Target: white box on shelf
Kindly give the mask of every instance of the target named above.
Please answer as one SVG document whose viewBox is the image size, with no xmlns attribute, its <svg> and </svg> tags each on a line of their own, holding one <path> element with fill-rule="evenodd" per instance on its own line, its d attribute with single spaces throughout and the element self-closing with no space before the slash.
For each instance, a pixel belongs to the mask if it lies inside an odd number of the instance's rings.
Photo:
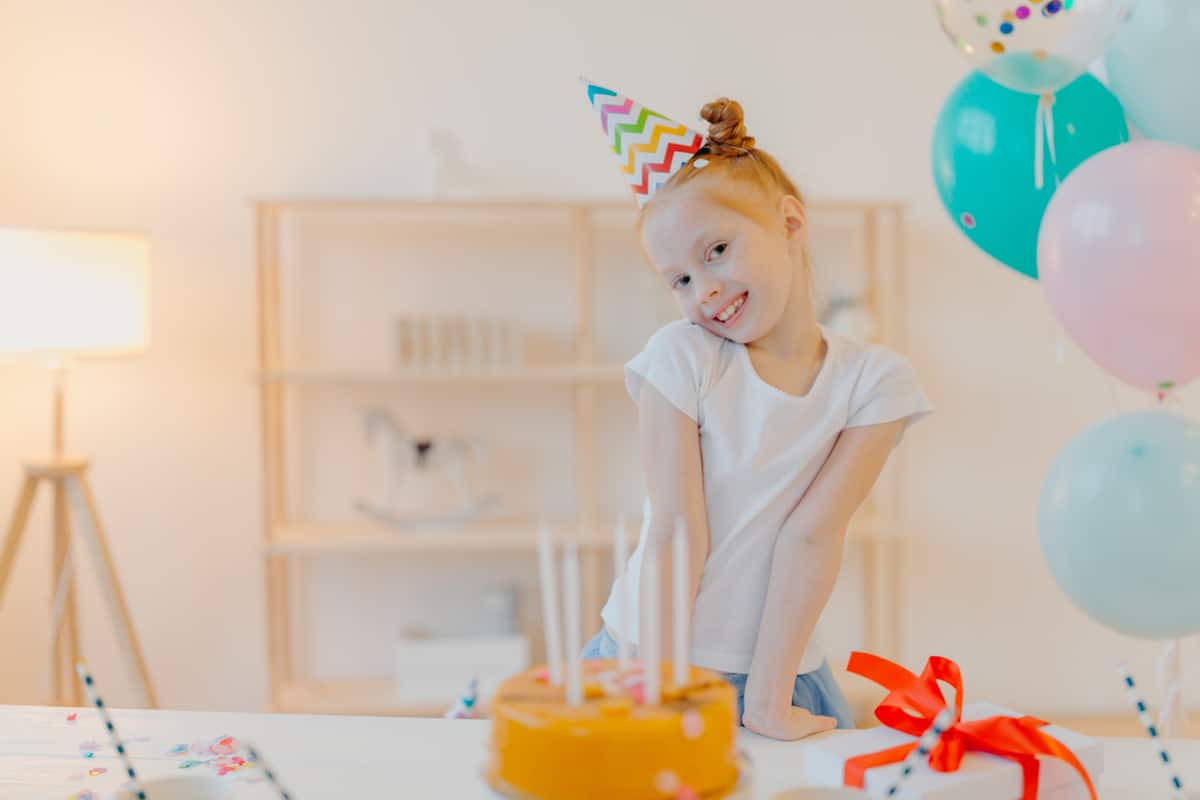
<svg viewBox="0 0 1200 800">
<path fill-rule="evenodd" d="M 927 763 L 920 765 L 896 796 L 896 800 L 1017 800 L 1022 796 L 1023 774 L 1021 766 L 1015 761 L 980 752 L 967 752 L 957 772 L 942 773 L 932 770 Z M 875 727 L 814 742 L 805 753 L 804 764 L 807 779 L 814 784 L 824 786 L 842 786 L 844 765 L 852 757 L 885 750 L 914 741 L 913 737 L 886 727 Z M 1066 762 L 1053 758 L 1041 759 L 1038 800 L 1086 800 L 1088 793 L 1078 773 Z M 1103 749 L 1100 740 L 1054 725 L 1048 725 L 1041 729 L 1073 751 L 1098 787 L 1103 769 Z M 900 775 L 901 763 L 866 770 L 865 789 L 872 797 L 881 797 Z M 963 720 L 977 720 L 997 716 L 1024 716 L 985 701 L 964 704 Z"/>
<path fill-rule="evenodd" d="M 394 688 L 396 700 L 403 702 L 433 699 L 455 701 L 463 692 L 472 678 L 479 678 L 479 701 L 484 704 L 500 683 L 512 675 L 528 668 L 530 660 L 529 643 L 526 637 L 518 635 L 441 638 L 400 638 L 396 644 Z"/>
</svg>

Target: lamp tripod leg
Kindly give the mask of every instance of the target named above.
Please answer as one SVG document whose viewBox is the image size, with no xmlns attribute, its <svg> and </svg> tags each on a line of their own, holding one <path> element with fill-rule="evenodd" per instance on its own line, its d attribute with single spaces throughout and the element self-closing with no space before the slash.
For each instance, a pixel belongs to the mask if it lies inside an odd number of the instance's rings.
<svg viewBox="0 0 1200 800">
<path fill-rule="evenodd" d="M 3 549 L 0 553 L 0 608 L 2 605 L 5 591 L 19 547 L 25 531 L 39 479 L 33 476 L 26 476 L 19 494 L 17 503 L 6 535 Z"/>
<path fill-rule="evenodd" d="M 90 547 L 96 565 L 100 587 L 108 606 L 122 644 L 121 649 L 126 658 L 128 667 L 136 685 L 140 686 L 145 704 L 151 708 L 158 708 L 157 700 L 138 638 L 131 621 L 127 603 L 124 597 L 90 487 L 84 475 L 72 475 L 66 479 L 66 488 L 72 504 L 75 508 L 81 534 Z"/>
</svg>

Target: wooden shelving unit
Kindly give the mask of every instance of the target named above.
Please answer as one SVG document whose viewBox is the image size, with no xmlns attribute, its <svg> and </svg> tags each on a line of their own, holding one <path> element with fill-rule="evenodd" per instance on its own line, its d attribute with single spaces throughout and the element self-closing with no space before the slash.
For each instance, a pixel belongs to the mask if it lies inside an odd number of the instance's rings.
<svg viewBox="0 0 1200 800">
<path fill-rule="evenodd" d="M 609 384 L 620 383 L 623 379 L 623 365 L 559 366 L 478 370 L 420 369 L 374 370 L 340 370 L 324 368 L 281 368 L 262 372 L 260 377 L 265 381 L 289 384 L 335 384 L 352 385 L 359 384 L 383 386 L 425 384 L 502 385 L 550 385 Z"/>
<path fill-rule="evenodd" d="M 554 519 L 556 534 L 581 544 L 585 619 L 596 619 L 607 587 L 600 584 L 601 571 L 607 572 L 612 521 L 599 513 L 597 421 L 600 392 L 618 390 L 624 377 L 620 360 L 598 357 L 595 300 L 597 217 L 617 213 L 634 220 L 633 203 L 622 200 L 414 200 L 379 198 L 272 198 L 256 200 L 260 372 L 265 526 L 262 546 L 266 591 L 270 701 L 273 712 L 437 715 L 455 698 L 406 698 L 395 694 L 391 678 L 318 681 L 297 673 L 293 630 L 306 623 L 296 618 L 293 599 L 294 564 L 330 557 L 368 557 L 381 554 L 452 554 L 464 558 L 503 553 L 534 553 L 538 519 L 523 515 L 458 526 L 442 526 L 398 532 L 367 521 L 312 522 L 290 514 L 284 407 L 292 393 L 310 390 L 387 391 L 425 387 L 473 392 L 482 388 L 539 387 L 565 391 L 573 421 L 572 464 L 576 512 L 568 519 Z M 438 217 L 440 224 L 453 224 L 457 217 L 478 222 L 480 215 L 533 216 L 565 228 L 563 263 L 571 273 L 573 325 L 565 363 L 485 369 L 396 369 L 299 363 L 290 359 L 284 343 L 283 230 L 291 214 L 371 215 L 381 211 Z M 902 344 L 903 241 L 903 207 L 888 202 L 818 201 L 809 203 L 810 215 L 839 214 L 856 220 L 868 277 L 867 297 L 880 341 Z M 876 500 L 856 518 L 851 539 L 862 546 L 869 578 L 866 628 L 878 652 L 894 651 L 897 624 L 894 599 L 896 576 L 889 557 L 901 537 L 894 503 L 899 495 L 893 483 L 876 491 Z M 882 244 L 881 228 L 893 231 L 887 245 Z"/>
</svg>

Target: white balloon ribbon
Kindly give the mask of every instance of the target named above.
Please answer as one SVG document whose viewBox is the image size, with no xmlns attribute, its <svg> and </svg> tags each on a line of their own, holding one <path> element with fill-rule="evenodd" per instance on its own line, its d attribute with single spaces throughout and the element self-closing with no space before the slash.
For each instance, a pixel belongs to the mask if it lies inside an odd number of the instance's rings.
<svg viewBox="0 0 1200 800">
<path fill-rule="evenodd" d="M 1051 166 L 1056 164 L 1056 156 L 1053 115 L 1053 107 L 1056 97 L 1051 93 L 1045 93 L 1040 96 L 1036 112 L 1035 129 L 1035 161 L 1034 165 L 1035 173 L 1035 187 L 1040 190 L 1044 185 L 1044 152 L 1048 149 Z"/>
</svg>

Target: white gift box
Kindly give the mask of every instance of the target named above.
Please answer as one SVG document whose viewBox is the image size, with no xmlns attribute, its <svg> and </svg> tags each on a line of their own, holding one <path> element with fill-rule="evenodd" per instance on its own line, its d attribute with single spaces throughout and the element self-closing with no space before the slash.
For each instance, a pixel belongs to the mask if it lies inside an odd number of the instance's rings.
<svg viewBox="0 0 1200 800">
<path fill-rule="evenodd" d="M 930 767 L 927 759 L 920 763 L 895 796 L 895 800 L 1021 800 L 1024 785 L 1022 768 L 1017 761 L 974 751 L 966 753 L 958 770 L 954 772 L 937 772 Z M 842 786 L 845 762 L 853 757 L 885 750 L 915 741 L 913 737 L 885 726 L 832 737 L 812 743 L 805 753 L 806 778 L 813 785 Z M 1041 757 L 1037 800 L 1086 800 L 1089 796 L 1086 786 L 1076 770 L 1058 758 Z M 1052 724 L 1040 729 L 1071 750 L 1089 773 L 1094 785 L 1098 785 L 1103 766 L 1103 744 L 1095 739 Z M 867 770 L 864 789 L 873 797 L 883 797 L 900 775 L 902 762 Z M 993 704 L 978 702 L 964 704 L 963 721 L 971 721 L 997 716 L 1024 716 Z"/>
<path fill-rule="evenodd" d="M 528 639 L 520 635 L 506 635 L 428 639 L 402 638 L 396 643 L 394 694 L 396 701 L 413 702 L 435 700 L 452 702 L 461 695 L 472 678 L 478 678 L 479 701 L 484 704 L 500 683 L 507 678 L 528 668 L 530 659 Z"/>
</svg>

